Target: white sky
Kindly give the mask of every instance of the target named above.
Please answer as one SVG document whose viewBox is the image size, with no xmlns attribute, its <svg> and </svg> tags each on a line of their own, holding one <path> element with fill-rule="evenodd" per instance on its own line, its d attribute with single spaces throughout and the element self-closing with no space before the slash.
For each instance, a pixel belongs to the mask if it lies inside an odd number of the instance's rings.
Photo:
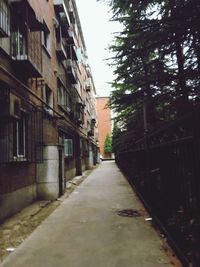
<svg viewBox="0 0 200 267">
<path fill-rule="evenodd" d="M 112 82 L 113 76 L 111 67 L 107 66 L 107 63 L 105 59 L 111 57 L 111 55 L 108 49 L 109 44 L 111 44 L 113 37 L 113 33 L 119 31 L 116 23 L 109 21 L 112 15 L 109 11 L 109 6 L 104 2 L 98 2 L 95 0 L 76 0 L 76 3 L 79 14 L 80 19 L 88 56 L 91 69 L 97 93 L 98 96 L 109 96 L 111 89 L 109 82 Z"/>
</svg>

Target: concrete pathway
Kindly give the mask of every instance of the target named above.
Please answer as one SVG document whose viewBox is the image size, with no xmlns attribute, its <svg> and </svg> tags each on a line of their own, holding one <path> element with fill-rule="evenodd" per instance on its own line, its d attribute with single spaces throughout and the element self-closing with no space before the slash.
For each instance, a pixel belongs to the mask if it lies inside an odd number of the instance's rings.
<svg viewBox="0 0 200 267">
<path fill-rule="evenodd" d="M 171 267 L 170 258 L 167 257 L 162 249 L 162 241 L 151 225 L 151 222 L 145 221 L 147 214 L 114 162 L 103 162 L 61 205 L 13 252 L 10 254 L 0 266 L 3 267 Z M 124 209 L 133 209 L 141 212 L 143 216 L 131 218 L 118 216 L 117 212 Z"/>
</svg>

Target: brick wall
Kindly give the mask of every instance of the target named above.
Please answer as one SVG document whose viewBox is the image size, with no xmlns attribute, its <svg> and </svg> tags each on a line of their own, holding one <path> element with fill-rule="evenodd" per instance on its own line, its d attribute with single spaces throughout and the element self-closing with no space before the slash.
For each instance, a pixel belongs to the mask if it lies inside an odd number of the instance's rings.
<svg viewBox="0 0 200 267">
<path fill-rule="evenodd" d="M 5 194 L 16 191 L 17 190 L 24 187 L 34 184 L 36 181 L 35 182 L 36 177 L 36 173 L 35 164 L 32 164 L 28 162 L 16 162 L 18 163 L 13 163 L 7 164 L 3 166 L 1 164 L 0 175 L 0 194 Z"/>
<path fill-rule="evenodd" d="M 109 97 L 97 97 L 97 111 L 98 121 L 98 125 L 99 141 L 100 153 L 104 158 L 108 158 L 111 156 L 104 153 L 104 145 L 106 136 L 108 133 L 111 137 L 111 114 L 110 110 L 107 105 L 108 105 Z"/>
</svg>

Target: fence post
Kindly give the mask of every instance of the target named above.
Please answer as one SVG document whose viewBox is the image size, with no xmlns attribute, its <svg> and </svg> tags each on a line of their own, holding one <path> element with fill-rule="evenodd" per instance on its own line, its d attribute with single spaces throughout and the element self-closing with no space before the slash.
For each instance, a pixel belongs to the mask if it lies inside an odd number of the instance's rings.
<svg viewBox="0 0 200 267">
<path fill-rule="evenodd" d="M 146 128 L 144 131 L 144 162 L 145 160 L 144 165 L 144 191 L 145 197 L 149 198 L 149 188 L 148 184 L 149 170 L 148 165 L 149 167 L 148 160 L 148 131 Z"/>
</svg>

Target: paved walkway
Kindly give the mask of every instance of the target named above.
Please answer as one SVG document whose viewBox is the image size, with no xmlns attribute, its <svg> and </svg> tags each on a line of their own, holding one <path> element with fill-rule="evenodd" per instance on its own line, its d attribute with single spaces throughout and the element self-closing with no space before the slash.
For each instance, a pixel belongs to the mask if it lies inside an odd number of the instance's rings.
<svg viewBox="0 0 200 267">
<path fill-rule="evenodd" d="M 143 207 L 122 175 L 114 162 L 103 162 L 61 205 L 12 253 L 7 257 L 0 267 L 172 267 L 170 260 L 165 254 L 162 248 L 162 241 L 151 226 L 151 222 L 145 220 L 146 214 Z M 134 209 L 141 212 L 143 216 L 131 218 L 118 216 L 117 212 L 123 209 Z"/>
</svg>

